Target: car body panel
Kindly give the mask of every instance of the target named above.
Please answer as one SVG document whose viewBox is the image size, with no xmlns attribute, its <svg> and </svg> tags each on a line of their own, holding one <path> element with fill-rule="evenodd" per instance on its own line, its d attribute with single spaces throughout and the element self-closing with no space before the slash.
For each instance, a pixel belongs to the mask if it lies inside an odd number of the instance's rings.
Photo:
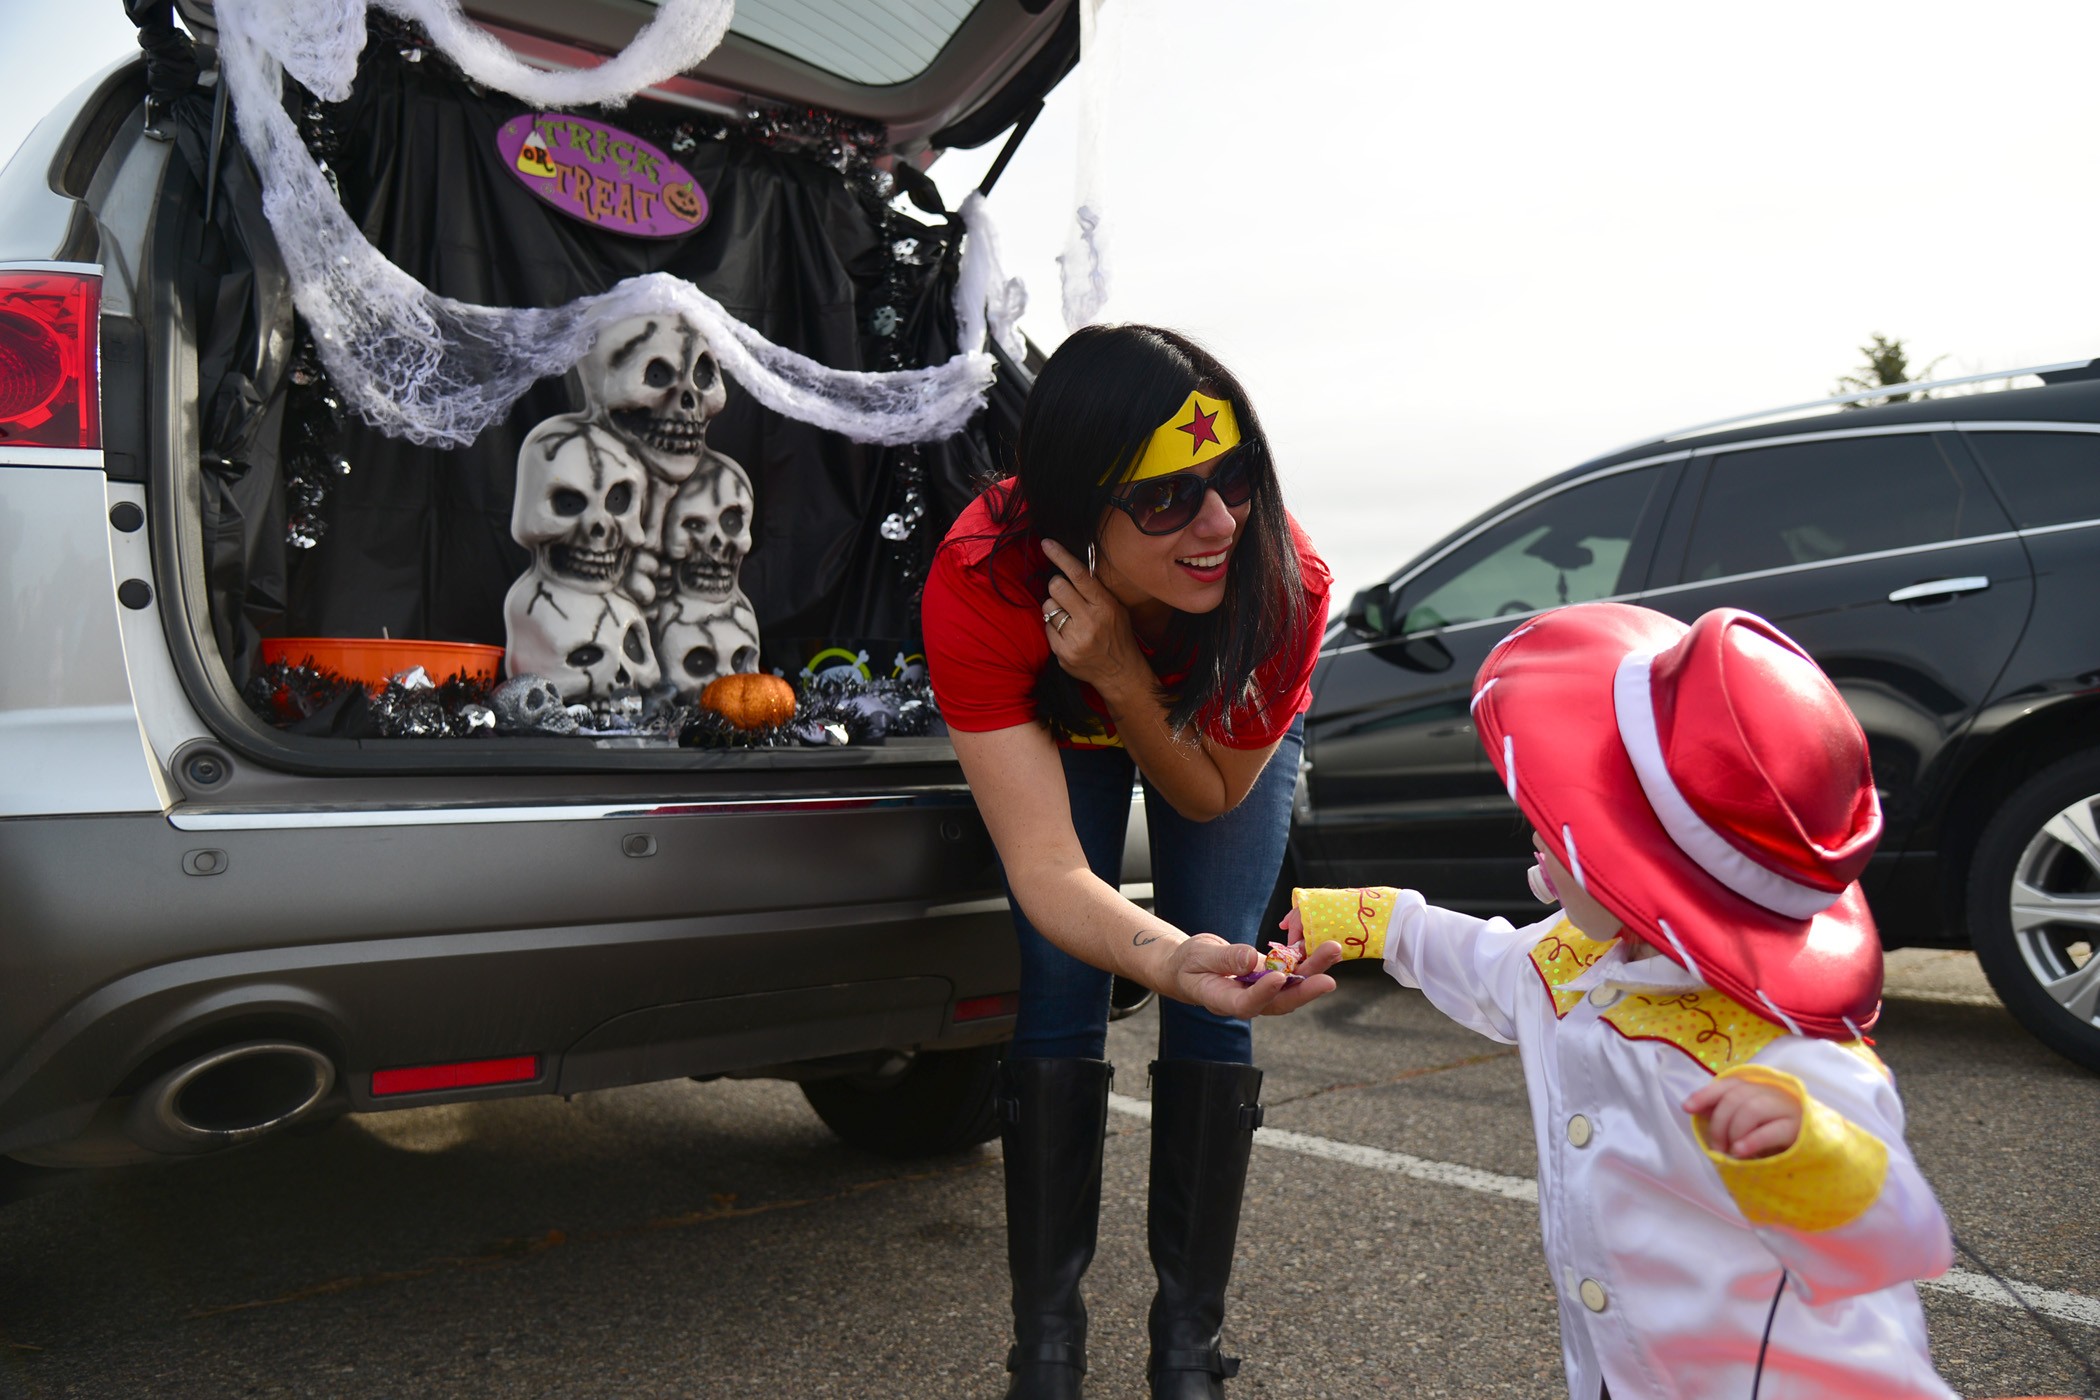
<svg viewBox="0 0 2100 1400">
<path fill-rule="evenodd" d="M 125 665 L 107 538 L 111 535 L 103 479 L 95 471 L 0 463 L 0 651 L 11 659 L 0 675 L 0 814 L 158 811 L 161 800 L 148 768 Z"/>
<path fill-rule="evenodd" d="M 944 996 L 918 1000 L 913 1042 L 939 1038 L 942 1008 L 955 998 L 999 994 L 1018 985 L 1017 959 L 983 827 L 964 792 L 935 790 L 825 809 L 615 810 L 575 819 L 435 822 L 321 825 L 293 812 L 297 825 L 263 825 L 256 814 L 186 830 L 163 816 L 0 819 L 0 888 L 8 892 L 0 987 L 0 1152 L 34 1144 L 36 1126 L 116 1091 L 128 1069 L 220 1022 L 265 1022 L 332 1042 L 352 1104 L 372 1106 L 358 1076 L 380 1067 L 538 1052 L 550 1060 L 604 1022 L 668 1004 L 911 976 L 943 979 Z M 899 1040 L 846 1044 L 827 1032 L 805 1055 L 777 1036 L 769 1060 L 741 1061 L 695 1032 L 704 1008 L 678 1022 L 696 1074 L 883 1047 Z M 749 1016 L 725 1023 L 724 1035 L 752 1030 Z M 897 1009 L 877 987 L 873 1010 Z"/>
</svg>

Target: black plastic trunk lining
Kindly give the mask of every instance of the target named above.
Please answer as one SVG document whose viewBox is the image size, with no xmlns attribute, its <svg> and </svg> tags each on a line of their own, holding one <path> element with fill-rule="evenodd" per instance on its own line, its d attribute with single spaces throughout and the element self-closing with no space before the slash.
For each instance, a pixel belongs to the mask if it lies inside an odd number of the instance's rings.
<svg viewBox="0 0 2100 1400">
<path fill-rule="evenodd" d="M 285 518 L 279 452 L 289 348 L 295 323 L 290 291 L 274 239 L 261 209 L 260 188 L 247 160 L 221 158 L 212 222 L 193 218 L 180 229 L 174 275 L 178 300 L 196 343 L 200 454 L 198 514 L 212 630 L 221 657 L 237 685 L 254 668 L 259 638 L 284 632 L 286 591 Z M 163 210 L 202 211 L 213 124 L 211 94 L 198 92 L 175 98 L 164 125 L 172 131 L 179 160 L 170 164 L 166 180 L 188 183 L 183 199 L 163 201 Z M 224 154 L 238 154 L 229 131 Z"/>
</svg>

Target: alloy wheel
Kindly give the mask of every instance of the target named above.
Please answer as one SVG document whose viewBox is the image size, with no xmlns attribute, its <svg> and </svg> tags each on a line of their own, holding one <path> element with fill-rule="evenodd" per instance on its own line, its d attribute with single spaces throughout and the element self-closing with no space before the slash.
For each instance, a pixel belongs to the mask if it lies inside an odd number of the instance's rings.
<svg viewBox="0 0 2100 1400">
<path fill-rule="evenodd" d="M 2030 973 L 2048 995 L 2079 1021 L 2100 1026 L 2100 959 L 2093 955 L 2100 938 L 2100 823 L 2096 823 L 2094 806 L 2100 795 L 2080 799 L 2053 815 L 2027 843 L 2015 866 L 2009 898 L 2013 939 Z"/>
</svg>

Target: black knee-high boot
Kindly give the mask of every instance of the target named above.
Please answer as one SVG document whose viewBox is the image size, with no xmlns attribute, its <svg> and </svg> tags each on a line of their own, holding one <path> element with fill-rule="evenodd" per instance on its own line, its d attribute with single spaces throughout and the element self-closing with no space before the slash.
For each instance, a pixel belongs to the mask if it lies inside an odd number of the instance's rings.
<svg viewBox="0 0 2100 1400">
<path fill-rule="evenodd" d="M 1099 1213 L 1107 1100 L 1113 1068 L 1106 1060 L 1020 1057 L 1004 1062 L 1001 1101 L 1010 1267 L 1016 1343 L 1008 1355 L 1009 1400 L 1077 1400 L 1083 1391 L 1087 1317 L 1079 1286 L 1094 1254 Z"/>
<path fill-rule="evenodd" d="M 1151 1358 L 1148 1366 L 1153 1400 L 1223 1400 L 1225 1379 L 1237 1373 L 1239 1361 L 1220 1354 L 1220 1333 L 1253 1134 L 1261 1121 L 1261 1070 L 1241 1064 L 1175 1060 L 1154 1062 L 1152 1071 L 1152 1144 L 1148 1236 L 1159 1285 L 1150 1313 Z"/>
</svg>

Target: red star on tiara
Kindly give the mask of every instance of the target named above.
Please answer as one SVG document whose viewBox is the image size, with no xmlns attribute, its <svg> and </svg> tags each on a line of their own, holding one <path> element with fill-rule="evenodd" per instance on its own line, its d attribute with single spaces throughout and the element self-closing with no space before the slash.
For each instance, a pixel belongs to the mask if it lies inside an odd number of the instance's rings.
<svg viewBox="0 0 2100 1400">
<path fill-rule="evenodd" d="M 1216 444 L 1220 442 L 1213 425 L 1219 411 L 1204 414 L 1199 402 L 1193 406 L 1193 417 L 1189 423 L 1176 425 L 1179 430 L 1190 433 L 1192 438 L 1192 455 L 1200 451 L 1205 443 Z"/>
</svg>

